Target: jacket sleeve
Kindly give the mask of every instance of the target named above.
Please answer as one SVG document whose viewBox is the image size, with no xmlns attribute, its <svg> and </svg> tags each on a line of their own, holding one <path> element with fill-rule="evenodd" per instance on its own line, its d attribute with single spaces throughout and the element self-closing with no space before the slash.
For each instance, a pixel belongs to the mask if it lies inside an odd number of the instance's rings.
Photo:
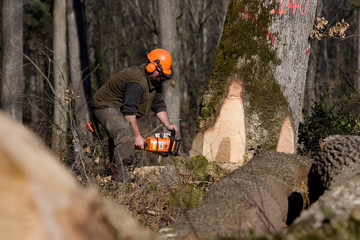
<svg viewBox="0 0 360 240">
<path fill-rule="evenodd" d="M 166 105 L 163 99 L 162 94 L 162 89 L 163 88 L 160 87 L 156 88 L 156 93 L 153 101 L 150 107 L 153 112 L 157 113 L 162 111 L 166 111 Z"/>
<path fill-rule="evenodd" d="M 144 91 L 140 83 L 134 82 L 129 82 L 124 85 L 123 90 L 124 102 L 121 108 L 121 112 L 125 115 L 136 115 L 141 98 Z"/>
</svg>

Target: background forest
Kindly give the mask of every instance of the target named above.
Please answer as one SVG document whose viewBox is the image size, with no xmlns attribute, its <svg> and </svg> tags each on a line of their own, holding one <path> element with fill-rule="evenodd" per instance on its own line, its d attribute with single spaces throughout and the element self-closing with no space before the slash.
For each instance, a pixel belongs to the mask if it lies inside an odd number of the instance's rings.
<svg viewBox="0 0 360 240">
<path fill-rule="evenodd" d="M 18 118 L 31 128 L 50 146 L 54 143 L 54 127 L 57 123 L 54 114 L 59 99 L 63 98 L 56 88 L 57 81 L 63 82 L 65 88 L 74 93 L 69 99 L 76 98 L 78 104 L 73 108 L 78 125 L 85 125 L 80 120 L 88 111 L 86 106 L 89 102 L 93 93 L 111 76 L 121 69 L 142 63 L 150 49 L 159 47 L 168 48 L 174 56 L 176 79 L 167 85 L 173 95 L 166 98 L 172 120 L 181 126 L 181 136 L 183 140 L 183 152 L 188 152 L 196 129 L 196 121 L 199 114 L 200 100 L 215 56 L 217 45 L 221 36 L 228 1 L 173 1 L 169 4 L 158 1 L 73 1 L 73 10 L 69 10 L 72 4 L 68 4 L 67 9 L 74 17 L 73 28 L 71 17 L 58 24 L 54 23 L 54 1 L 42 0 L 24 0 L 23 5 L 23 49 L 24 57 L 22 78 L 12 83 L 19 95 L 15 106 Z M 347 0 L 338 2 L 319 2 L 316 16 L 323 17 L 331 24 L 344 19 L 351 25 L 345 39 L 341 40 L 324 36 L 321 40 L 313 39 L 312 42 L 304 102 L 304 108 L 309 114 L 313 99 L 317 99 L 331 87 L 330 101 L 339 101 L 349 89 L 354 94 L 360 82 L 359 63 L 359 7 L 356 1 Z M 58 31 L 66 31 L 67 51 L 64 56 L 70 60 L 63 67 L 60 80 L 55 76 L 60 64 L 54 58 L 56 40 L 55 35 Z M 10 108 L 9 96 L 15 89 L 8 89 L 3 80 L 2 87 L 2 108 Z M 11 29 L 18 29 L 14 22 L 4 23 Z M 149 126 L 149 131 L 154 130 L 158 123 L 154 120 L 153 125 Z M 80 91 L 80 79 L 82 79 L 84 92 Z M 70 47 L 78 41 L 80 43 L 75 49 Z M 64 131 L 69 132 L 61 126 L 56 126 Z M 7 11 L 4 4 L 2 14 Z M 76 50 L 80 56 L 80 61 L 76 56 Z M 162 28 L 161 22 L 165 22 L 166 26 Z M 91 136 L 86 135 L 87 142 Z M 63 30 L 54 27 L 61 26 Z M 169 12 L 164 9 L 171 8 Z"/>
</svg>

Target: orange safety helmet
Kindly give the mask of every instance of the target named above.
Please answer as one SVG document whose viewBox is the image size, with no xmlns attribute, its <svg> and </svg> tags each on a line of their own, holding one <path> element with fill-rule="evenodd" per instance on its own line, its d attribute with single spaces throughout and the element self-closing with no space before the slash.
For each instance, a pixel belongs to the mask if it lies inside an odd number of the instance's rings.
<svg viewBox="0 0 360 240">
<path fill-rule="evenodd" d="M 172 69 L 172 58 L 171 56 L 166 50 L 162 49 L 153 49 L 147 56 L 147 57 L 150 62 L 146 67 L 146 72 L 151 73 L 153 72 L 157 69 L 165 75 L 165 77 L 169 78 L 169 79 L 173 77 L 174 73 Z"/>
</svg>

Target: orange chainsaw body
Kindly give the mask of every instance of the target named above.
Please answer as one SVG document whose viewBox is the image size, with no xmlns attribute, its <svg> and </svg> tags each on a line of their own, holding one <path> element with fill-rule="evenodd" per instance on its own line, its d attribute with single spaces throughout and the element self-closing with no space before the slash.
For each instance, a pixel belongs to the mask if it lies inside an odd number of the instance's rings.
<svg viewBox="0 0 360 240">
<path fill-rule="evenodd" d="M 174 136 L 169 134 L 170 133 L 157 133 L 153 136 L 150 136 L 146 138 L 145 143 L 145 150 L 151 152 L 156 153 L 162 155 L 177 155 L 179 150 L 180 140 L 175 138 Z"/>
</svg>

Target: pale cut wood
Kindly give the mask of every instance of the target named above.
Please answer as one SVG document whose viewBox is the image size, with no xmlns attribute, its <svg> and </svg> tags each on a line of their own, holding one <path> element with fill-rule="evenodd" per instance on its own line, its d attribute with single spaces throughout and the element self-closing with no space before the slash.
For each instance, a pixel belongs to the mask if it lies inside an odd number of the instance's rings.
<svg viewBox="0 0 360 240">
<path fill-rule="evenodd" d="M 277 149 L 275 149 L 279 152 L 287 153 L 290 154 L 294 154 L 295 152 L 296 147 L 295 138 L 294 134 L 295 130 L 292 123 L 289 115 L 287 115 L 284 120 L 280 133 L 280 135 L 278 140 Z"/>
<path fill-rule="evenodd" d="M 241 95 L 242 87 L 238 81 L 232 81 L 229 87 L 229 90 L 226 98 L 222 106 L 218 117 L 213 127 L 209 128 L 204 132 L 199 134 L 195 137 L 192 150 L 190 153 L 192 156 L 201 154 L 206 157 L 209 161 L 239 163 L 244 163 L 244 158 L 246 147 L 246 139 L 245 118 L 244 107 Z"/>
<path fill-rule="evenodd" d="M 80 187 L 69 172 L 63 167 L 59 163 L 51 153 L 43 146 L 41 142 L 24 127 L 10 120 L 4 113 L 0 112 L 0 160 L 0 238 L 8 240 L 31 240 L 61 240 L 70 239 L 75 240 L 108 239 L 150 239 L 154 237 L 147 232 L 141 229 L 125 210 L 98 196 L 95 191 L 86 190 Z"/>
</svg>

